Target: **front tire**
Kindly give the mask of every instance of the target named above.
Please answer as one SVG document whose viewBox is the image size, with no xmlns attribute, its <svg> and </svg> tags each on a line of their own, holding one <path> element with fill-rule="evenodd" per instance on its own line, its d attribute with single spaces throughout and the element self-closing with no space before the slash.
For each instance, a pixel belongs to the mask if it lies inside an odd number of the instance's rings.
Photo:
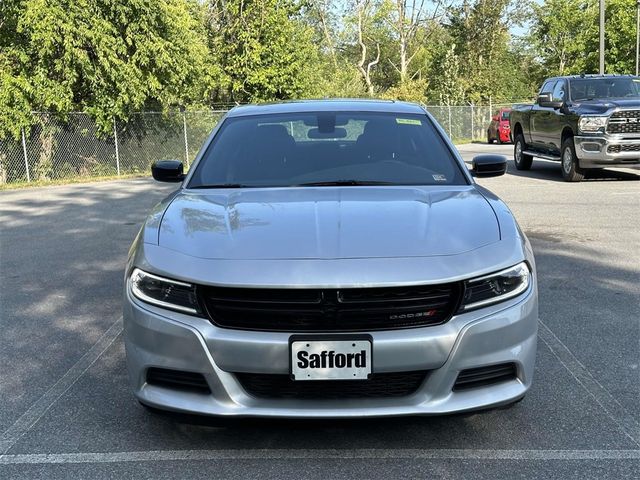
<svg viewBox="0 0 640 480">
<path fill-rule="evenodd" d="M 565 181 L 570 182 L 579 182 L 584 179 L 585 174 L 584 170 L 579 167 L 578 160 L 576 155 L 574 141 L 571 136 L 563 141 L 561 151 L 561 156 L 562 174 Z"/>
<path fill-rule="evenodd" d="M 530 170 L 533 162 L 533 157 L 524 153 L 526 146 L 524 139 L 524 135 L 521 133 L 517 133 L 514 144 L 514 162 L 517 170 Z"/>
</svg>

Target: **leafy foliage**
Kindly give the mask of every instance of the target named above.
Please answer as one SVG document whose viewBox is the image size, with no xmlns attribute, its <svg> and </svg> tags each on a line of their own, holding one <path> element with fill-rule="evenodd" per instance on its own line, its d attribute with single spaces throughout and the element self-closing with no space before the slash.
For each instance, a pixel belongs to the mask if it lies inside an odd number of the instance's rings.
<svg viewBox="0 0 640 480">
<path fill-rule="evenodd" d="M 13 37 L 7 50 L 3 49 L 0 59 L 3 68 L 0 105 L 9 107 L 0 109 L 0 130 L 15 130 L 15 126 L 25 124 L 20 118 L 21 112 L 44 110 L 62 114 L 74 110 L 85 110 L 96 117 L 103 129 L 107 130 L 115 119 L 126 119 L 132 112 L 142 109 L 159 109 L 174 105 L 206 101 L 206 88 L 216 76 L 216 68 L 207 62 L 208 52 L 197 2 L 178 0 L 26 0 L 19 2 L 12 0 L 14 8 L 8 11 L 10 33 Z"/>
<path fill-rule="evenodd" d="M 219 103 L 256 102 L 294 98 L 332 96 L 353 97 L 374 96 L 449 105 L 462 103 L 513 102 L 531 97 L 544 76 L 597 71 L 598 9 L 594 0 L 273 0 L 1 0 L 0 5 L 0 138 L 19 137 L 22 128 L 34 122 L 31 111 L 48 111 L 63 117 L 71 111 L 86 111 L 96 118 L 103 132 L 111 130 L 114 121 L 127 121 L 137 111 L 205 108 Z M 635 22 L 636 0 L 607 0 L 607 72 L 632 73 L 635 68 Z M 517 26 L 527 34 L 515 39 L 512 33 Z"/>
<path fill-rule="evenodd" d="M 598 2 L 586 0 L 546 0 L 544 4 L 533 6 L 533 24 L 527 40 L 532 53 L 540 57 L 543 75 L 556 75 L 586 73 L 597 73 L 599 66 L 598 52 L 599 38 L 599 13 Z M 632 74 L 635 68 L 636 0 L 607 0 L 605 16 L 605 64 L 607 73 Z"/>
<path fill-rule="evenodd" d="M 215 96 L 215 100 L 238 102 L 274 100 L 307 96 L 312 90 L 312 81 L 314 77 L 314 68 L 317 63 L 318 51 L 313 42 L 313 30 L 300 19 L 302 5 L 294 0 L 213 0 L 209 6 L 209 32 L 211 52 L 218 60 L 224 76 Z"/>
</svg>

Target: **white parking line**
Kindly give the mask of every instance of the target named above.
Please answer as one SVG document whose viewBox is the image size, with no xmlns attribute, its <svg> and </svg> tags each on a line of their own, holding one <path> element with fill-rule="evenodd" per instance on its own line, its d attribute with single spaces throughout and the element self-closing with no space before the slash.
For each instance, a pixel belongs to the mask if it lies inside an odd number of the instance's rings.
<svg viewBox="0 0 640 480">
<path fill-rule="evenodd" d="M 253 460 L 339 459 L 451 459 L 474 460 L 537 460 L 541 461 L 560 460 L 640 460 L 640 450 L 495 450 L 473 449 L 301 449 L 245 449 L 243 450 L 177 450 L 98 453 L 36 454 L 21 454 L 0 456 L 0 464 L 66 464 L 177 461 Z"/>
<path fill-rule="evenodd" d="M 46 412 L 95 362 L 114 341 L 122 331 L 122 319 L 120 316 L 86 353 L 46 392 L 12 425 L 2 435 L 0 439 L 0 454 L 6 453 Z"/>
<path fill-rule="evenodd" d="M 552 353 L 577 381 L 594 399 L 608 415 L 634 443 L 640 446 L 640 425 L 634 416 L 630 413 L 599 383 L 561 340 L 540 320 L 539 337 L 551 351 Z"/>
</svg>

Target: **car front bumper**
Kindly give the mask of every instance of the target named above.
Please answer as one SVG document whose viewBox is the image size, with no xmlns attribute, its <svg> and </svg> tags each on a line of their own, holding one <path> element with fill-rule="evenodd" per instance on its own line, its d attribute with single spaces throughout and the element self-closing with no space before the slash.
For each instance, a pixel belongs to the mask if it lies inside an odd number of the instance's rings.
<svg viewBox="0 0 640 480">
<path fill-rule="evenodd" d="M 594 136 L 586 136 L 574 136 L 575 147 L 581 168 L 603 168 L 609 166 L 632 167 L 640 167 L 640 137 L 623 137 L 614 135 Z"/>
<path fill-rule="evenodd" d="M 406 397 L 329 400 L 258 399 L 245 391 L 236 377 L 235 373 L 289 374 L 289 333 L 244 331 L 218 328 L 205 319 L 169 311 L 141 303 L 127 292 L 124 307 L 125 343 L 128 369 L 136 398 L 146 405 L 175 412 L 221 416 L 258 417 L 323 418 L 443 414 L 503 405 L 521 398 L 531 385 L 536 351 L 538 313 L 536 285 L 534 281 L 527 293 L 501 304 L 458 315 L 443 325 L 399 330 L 370 332 L 373 339 L 373 373 L 428 370 L 429 374 L 416 392 Z M 463 391 L 451 390 L 460 370 L 511 362 L 517 368 L 517 378 L 496 384 Z M 198 393 L 146 383 L 146 372 L 149 367 L 155 367 L 201 373 L 209 385 L 211 393 Z"/>
</svg>

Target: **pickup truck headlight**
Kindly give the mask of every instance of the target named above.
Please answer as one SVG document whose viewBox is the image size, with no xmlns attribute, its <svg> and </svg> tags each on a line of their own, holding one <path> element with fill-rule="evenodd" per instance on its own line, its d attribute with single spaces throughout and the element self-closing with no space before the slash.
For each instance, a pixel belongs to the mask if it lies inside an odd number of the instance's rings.
<svg viewBox="0 0 640 480">
<path fill-rule="evenodd" d="M 526 291 L 531 281 L 531 272 L 528 266 L 524 261 L 514 266 L 495 273 L 466 281 L 464 287 L 464 295 L 461 308 L 462 312 L 486 306 L 507 300 L 516 296 Z"/>
<path fill-rule="evenodd" d="M 582 116 L 579 120 L 579 131 L 586 133 L 593 133 L 603 131 L 608 121 L 608 117 L 604 116 Z"/>
<path fill-rule="evenodd" d="M 193 314 L 198 314 L 200 310 L 199 308 L 194 286 L 190 284 L 165 278 L 145 272 L 135 267 L 129 278 L 129 287 L 132 295 L 144 302 L 165 308 Z"/>
</svg>

